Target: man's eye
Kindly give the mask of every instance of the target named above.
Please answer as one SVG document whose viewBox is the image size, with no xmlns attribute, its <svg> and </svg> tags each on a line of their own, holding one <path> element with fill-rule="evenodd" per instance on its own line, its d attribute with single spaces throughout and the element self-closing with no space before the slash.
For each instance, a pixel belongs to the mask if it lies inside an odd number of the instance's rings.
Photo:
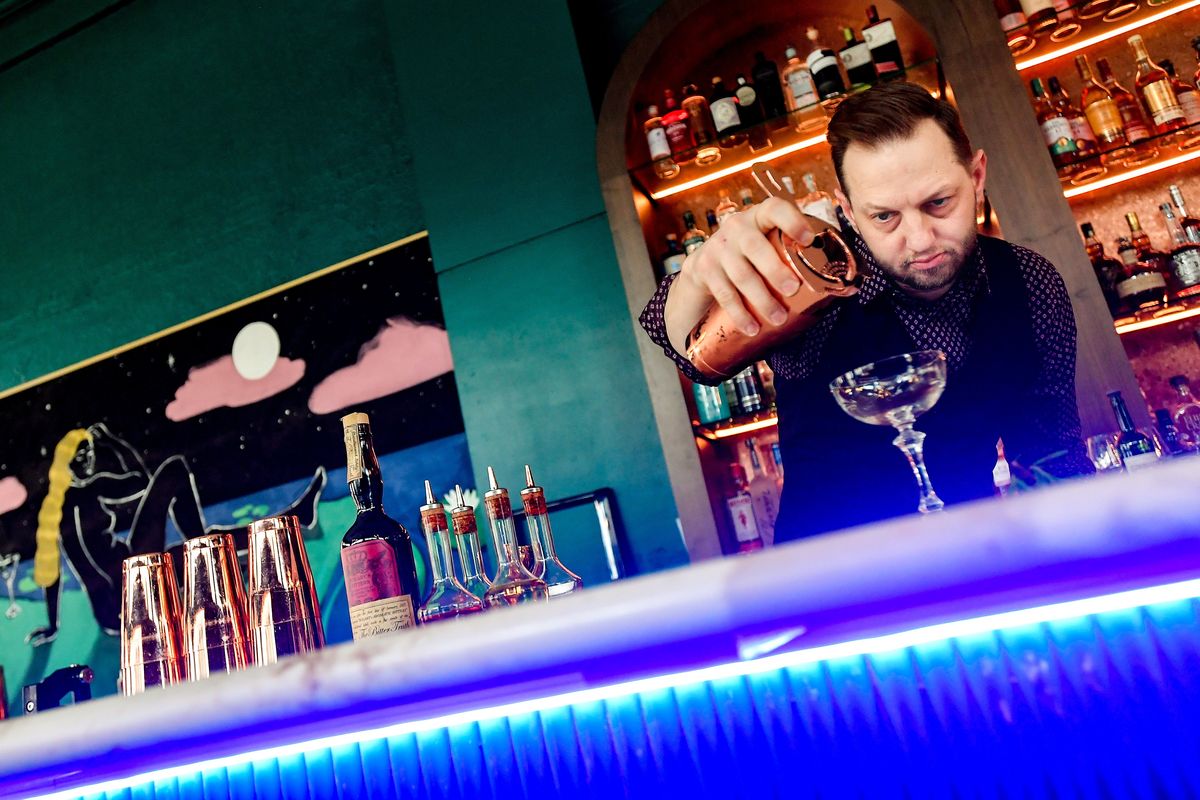
<svg viewBox="0 0 1200 800">
<path fill-rule="evenodd" d="M 929 201 L 929 205 L 936 208 L 944 207 L 951 199 L 948 197 L 942 197 Z"/>
<path fill-rule="evenodd" d="M 895 216 L 895 212 L 881 212 L 873 215 L 874 219 L 878 222 L 883 223 L 887 222 Z"/>
</svg>

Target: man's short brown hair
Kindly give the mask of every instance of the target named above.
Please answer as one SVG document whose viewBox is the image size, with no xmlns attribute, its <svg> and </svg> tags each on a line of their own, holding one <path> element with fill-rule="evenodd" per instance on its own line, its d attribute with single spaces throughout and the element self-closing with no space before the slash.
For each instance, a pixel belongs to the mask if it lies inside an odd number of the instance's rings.
<svg viewBox="0 0 1200 800">
<path fill-rule="evenodd" d="M 905 82 L 893 82 L 877 85 L 866 91 L 849 97 L 838 106 L 828 126 L 827 137 L 837 178 L 844 192 L 850 195 L 842 170 L 846 150 L 853 142 L 868 148 L 910 136 L 921 121 L 928 119 L 935 121 L 951 141 L 956 155 L 964 166 L 970 165 L 973 151 L 957 111 L 949 101 L 931 96 L 927 90 L 917 84 Z"/>
</svg>

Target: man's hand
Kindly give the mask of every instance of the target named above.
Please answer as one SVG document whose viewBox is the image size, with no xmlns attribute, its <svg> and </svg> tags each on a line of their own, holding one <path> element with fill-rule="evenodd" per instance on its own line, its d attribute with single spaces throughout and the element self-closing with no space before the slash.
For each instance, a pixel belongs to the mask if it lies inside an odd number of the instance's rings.
<svg viewBox="0 0 1200 800">
<path fill-rule="evenodd" d="M 746 211 L 737 213 L 725 219 L 715 235 L 687 258 L 667 298 L 665 321 L 672 346 L 681 354 L 687 335 L 714 301 L 727 311 L 736 326 L 748 335 L 757 335 L 762 320 L 778 325 L 786 319 L 786 311 L 776 295 L 787 297 L 797 293 L 800 284 L 792 270 L 783 262 L 765 234 L 777 228 L 803 246 L 812 244 L 814 232 L 800 209 L 792 202 L 774 196 Z"/>
</svg>

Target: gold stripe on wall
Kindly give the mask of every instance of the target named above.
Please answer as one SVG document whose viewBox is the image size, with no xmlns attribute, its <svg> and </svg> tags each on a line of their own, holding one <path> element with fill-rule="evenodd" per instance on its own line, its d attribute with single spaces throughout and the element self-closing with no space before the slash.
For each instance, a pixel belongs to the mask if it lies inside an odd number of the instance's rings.
<svg viewBox="0 0 1200 800">
<path fill-rule="evenodd" d="M 263 291 L 251 296 L 148 335 L 7 389 L 0 391 L 0 400 L 7 397 L 111 357 L 257 301 L 277 294 L 364 260 L 427 237 L 428 230 L 419 232 Z"/>
</svg>

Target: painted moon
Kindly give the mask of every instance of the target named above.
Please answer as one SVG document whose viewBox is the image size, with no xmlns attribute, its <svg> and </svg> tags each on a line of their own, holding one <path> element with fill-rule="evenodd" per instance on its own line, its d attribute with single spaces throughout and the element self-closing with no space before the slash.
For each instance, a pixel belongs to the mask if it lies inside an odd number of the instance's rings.
<svg viewBox="0 0 1200 800">
<path fill-rule="evenodd" d="M 240 376 L 248 380 L 258 380 L 269 374 L 278 360 L 281 350 L 280 338 L 276 330 L 269 323 L 258 321 L 244 326 L 236 336 L 232 346 L 232 360 L 235 369 Z"/>
</svg>

